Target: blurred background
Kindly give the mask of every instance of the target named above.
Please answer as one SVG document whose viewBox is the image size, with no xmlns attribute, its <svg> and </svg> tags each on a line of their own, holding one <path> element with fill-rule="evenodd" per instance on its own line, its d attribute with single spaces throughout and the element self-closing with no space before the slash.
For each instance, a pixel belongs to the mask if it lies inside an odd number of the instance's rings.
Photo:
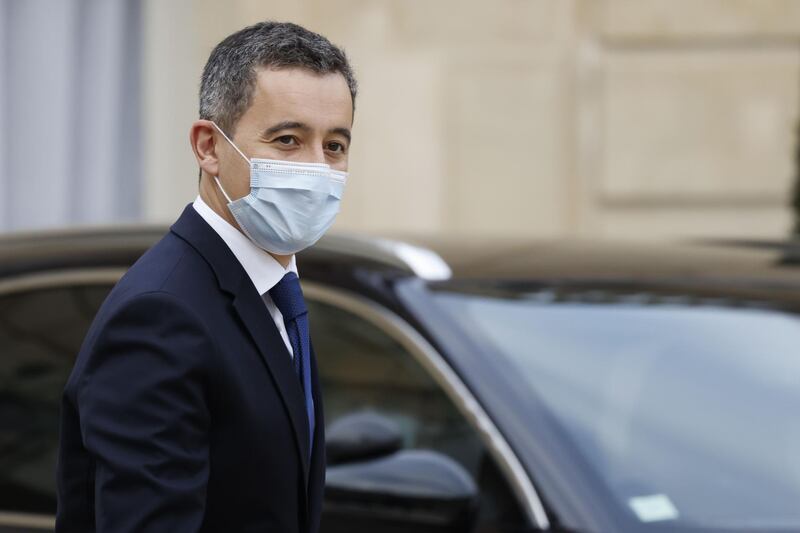
<svg viewBox="0 0 800 533">
<path fill-rule="evenodd" d="M 335 229 L 377 234 L 433 234 L 482 237 L 658 239 L 709 237 L 784 238 L 793 232 L 800 98 L 800 0 L 297 0 L 0 0 L 0 231 L 131 222 L 170 223 L 196 194 L 197 167 L 188 143 L 188 128 L 197 115 L 197 92 L 201 70 L 213 46 L 230 33 L 263 19 L 291 20 L 323 34 L 346 49 L 360 80 L 348 188 Z"/>
</svg>

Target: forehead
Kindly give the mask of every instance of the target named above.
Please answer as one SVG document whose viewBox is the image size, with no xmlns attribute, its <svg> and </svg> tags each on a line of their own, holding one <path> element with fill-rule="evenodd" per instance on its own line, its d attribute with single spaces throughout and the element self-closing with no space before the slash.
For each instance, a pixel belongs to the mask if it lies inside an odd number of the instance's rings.
<svg viewBox="0 0 800 533">
<path fill-rule="evenodd" d="M 262 69 L 257 70 L 256 82 L 251 105 L 242 119 L 248 118 L 260 123 L 285 120 L 302 122 L 314 127 L 346 127 L 351 125 L 353 112 L 352 101 L 348 85 L 343 75 L 337 72 L 333 73 L 319 74 L 304 68 Z"/>
</svg>

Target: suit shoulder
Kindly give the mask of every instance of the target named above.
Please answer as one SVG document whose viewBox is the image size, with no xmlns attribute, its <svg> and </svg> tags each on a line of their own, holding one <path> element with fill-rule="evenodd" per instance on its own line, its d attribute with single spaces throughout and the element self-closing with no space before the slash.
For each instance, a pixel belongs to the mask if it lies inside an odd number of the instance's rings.
<svg viewBox="0 0 800 533">
<path fill-rule="evenodd" d="M 143 254 L 127 271 L 112 289 L 98 311 L 87 337 L 91 337 L 93 332 L 104 325 L 111 317 L 133 306 L 138 309 L 150 306 L 157 308 L 169 307 L 178 308 L 197 318 L 195 311 L 198 307 L 193 294 L 201 287 L 214 283 L 213 271 L 197 252 L 184 241 L 171 233 L 167 233 L 164 237 Z"/>
<path fill-rule="evenodd" d="M 170 231 L 160 240 L 143 254 L 128 270 L 117 283 L 109 295 L 108 300 L 124 300 L 142 293 L 153 292 L 161 292 L 170 293 L 180 298 L 191 298 L 192 291 L 204 285 L 211 284 L 216 285 L 216 278 L 209 264 L 193 247 Z"/>
<path fill-rule="evenodd" d="M 191 247 L 171 233 L 168 233 L 142 255 L 128 270 L 115 286 L 115 292 L 149 292 L 161 290 L 171 274 L 179 264 L 187 259 L 187 255 L 191 255 L 194 251 Z"/>
<path fill-rule="evenodd" d="M 81 346 L 67 389 L 71 391 L 101 341 L 105 338 L 113 338 L 124 332 L 131 332 L 153 339 L 164 338 L 178 341 L 189 339 L 195 343 L 202 342 L 205 348 L 216 350 L 210 327 L 213 322 L 203 311 L 211 300 L 198 302 L 196 294 L 214 293 L 213 289 L 202 290 L 216 284 L 211 268 L 194 248 L 172 233 L 168 233 L 136 261 L 114 287 L 98 310 Z M 176 332 L 189 332 L 190 337 L 176 337 Z M 204 350 L 190 350 L 199 354 Z"/>
</svg>

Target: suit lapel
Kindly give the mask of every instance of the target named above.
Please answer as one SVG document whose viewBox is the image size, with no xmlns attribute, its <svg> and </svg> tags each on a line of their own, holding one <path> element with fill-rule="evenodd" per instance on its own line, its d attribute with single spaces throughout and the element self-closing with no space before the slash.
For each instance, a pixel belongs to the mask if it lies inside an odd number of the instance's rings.
<svg viewBox="0 0 800 533">
<path fill-rule="evenodd" d="M 315 432 L 310 471 L 311 475 L 308 488 L 308 504 L 306 516 L 311 520 L 317 521 L 310 523 L 309 531 L 316 531 L 319 527 L 319 519 L 323 502 L 323 492 L 325 480 L 326 459 L 323 404 L 317 363 L 312 340 L 310 348 L 311 360 L 312 393 L 315 405 Z"/>
<path fill-rule="evenodd" d="M 292 366 L 291 357 L 278 331 L 261 298 L 243 268 L 222 239 L 189 204 L 170 229 L 199 252 L 214 270 L 221 289 L 233 296 L 233 306 L 253 341 L 272 378 L 291 421 L 297 451 L 302 465 L 305 488 L 304 495 L 308 493 L 309 462 L 308 457 L 308 423 L 302 389 Z"/>
<path fill-rule="evenodd" d="M 293 427 L 296 443 L 303 467 L 303 475 L 306 485 L 304 489 L 308 490 L 308 475 L 309 469 L 308 456 L 309 430 L 305 405 L 305 399 L 298 379 L 291 362 L 291 357 L 272 319 L 268 313 L 261 297 L 252 286 L 245 286 L 236 295 L 233 304 L 242 321 L 259 350 L 261 356 L 270 372 L 283 400 Z"/>
</svg>

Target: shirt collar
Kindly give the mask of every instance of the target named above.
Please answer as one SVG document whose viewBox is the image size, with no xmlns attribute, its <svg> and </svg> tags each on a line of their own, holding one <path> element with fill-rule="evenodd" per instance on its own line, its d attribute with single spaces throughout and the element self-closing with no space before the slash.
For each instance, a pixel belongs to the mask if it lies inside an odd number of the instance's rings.
<svg viewBox="0 0 800 533">
<path fill-rule="evenodd" d="M 261 296 L 273 287 L 289 272 L 298 274 L 295 255 L 292 256 L 286 269 L 270 254 L 256 245 L 240 231 L 231 225 L 207 205 L 198 194 L 192 206 L 198 213 L 216 232 L 223 240 L 242 266 L 258 292 Z"/>
</svg>

